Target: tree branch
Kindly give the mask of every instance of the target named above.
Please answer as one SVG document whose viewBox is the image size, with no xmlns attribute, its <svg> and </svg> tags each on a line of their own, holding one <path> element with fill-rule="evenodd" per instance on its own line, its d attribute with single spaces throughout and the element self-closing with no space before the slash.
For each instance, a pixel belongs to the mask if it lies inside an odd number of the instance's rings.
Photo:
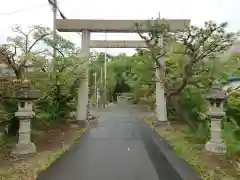
<svg viewBox="0 0 240 180">
<path fill-rule="evenodd" d="M 27 34 L 26 34 L 21 30 L 21 26 L 20 25 L 16 25 L 12 27 L 12 31 L 15 32 L 19 33 L 25 36 L 27 36 Z"/>
<path fill-rule="evenodd" d="M 16 54 L 16 46 L 14 47 L 15 49 L 14 53 L 12 53 L 8 50 L 6 46 L 4 47 L 5 46 L 1 46 L 0 49 L 0 54 L 2 57 L 3 58 L 7 61 L 6 63 L 12 68 L 17 78 L 20 78 L 21 76 L 19 68 L 17 66 L 14 58 Z"/>
<path fill-rule="evenodd" d="M 33 47 L 42 39 L 47 36 L 51 34 L 44 34 L 42 35 L 34 41 L 34 42 L 29 48 L 27 52 L 30 52 Z"/>
<path fill-rule="evenodd" d="M 240 85 L 237 87 L 229 93 L 226 97 L 226 99 L 235 91 L 239 89 L 240 89 Z"/>
</svg>

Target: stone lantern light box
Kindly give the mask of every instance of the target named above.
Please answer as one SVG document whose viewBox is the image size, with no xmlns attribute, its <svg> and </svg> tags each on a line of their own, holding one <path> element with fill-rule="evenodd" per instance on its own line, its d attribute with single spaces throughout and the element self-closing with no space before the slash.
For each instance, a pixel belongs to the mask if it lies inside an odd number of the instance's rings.
<svg viewBox="0 0 240 180">
<path fill-rule="evenodd" d="M 206 98 L 209 102 L 209 109 L 207 113 L 208 117 L 210 118 L 211 124 L 211 130 L 210 128 L 211 137 L 209 141 L 205 144 L 205 149 L 213 153 L 225 153 L 226 151 L 226 146 L 221 137 L 221 122 L 225 115 L 225 113 L 223 107 L 223 103 L 226 97 L 225 90 L 224 92 L 222 88 L 220 85 L 214 84 L 212 88 L 208 93 L 206 96 Z"/>
<path fill-rule="evenodd" d="M 212 112 L 212 113 L 216 111 L 219 112 L 219 111 L 223 111 L 223 101 L 225 100 L 226 96 L 225 90 L 224 92 L 222 88 L 220 85 L 216 85 L 216 83 L 207 94 L 205 97 L 208 101 L 209 103 L 209 113 Z"/>
</svg>

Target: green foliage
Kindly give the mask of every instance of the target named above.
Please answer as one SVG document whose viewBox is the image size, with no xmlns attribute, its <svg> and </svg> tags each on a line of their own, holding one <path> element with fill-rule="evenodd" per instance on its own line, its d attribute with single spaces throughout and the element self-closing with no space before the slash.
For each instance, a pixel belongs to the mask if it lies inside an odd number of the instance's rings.
<svg viewBox="0 0 240 180">
<path fill-rule="evenodd" d="M 48 75 L 43 79 L 42 79 L 41 83 L 36 83 L 42 86 L 37 88 L 43 91 L 43 95 L 37 103 L 36 106 L 37 111 L 51 122 L 62 120 L 64 118 L 68 117 L 70 112 L 73 111 L 73 104 L 71 103 L 76 97 L 76 89 L 80 78 L 82 74 L 83 70 L 82 71 L 83 65 L 78 58 L 62 58 L 58 57 L 51 63 L 52 68 L 49 68 L 47 72 L 44 72 Z"/>
<path fill-rule="evenodd" d="M 202 118 L 202 113 L 205 113 L 207 109 L 207 105 L 202 93 L 198 88 L 187 86 L 181 94 L 180 98 L 180 102 L 186 112 L 189 116 L 192 121 L 199 121 L 206 120 Z"/>
<path fill-rule="evenodd" d="M 3 63 L 14 72 L 17 79 L 27 78 L 33 82 L 35 88 L 40 91 L 40 99 L 36 102 L 35 109 L 37 116 L 33 123 L 34 129 L 41 125 L 48 126 L 52 123 L 60 121 L 68 116 L 70 111 L 74 110 L 74 102 L 76 94 L 76 88 L 79 82 L 79 78 L 81 78 L 83 74 L 83 70 L 88 64 L 83 64 L 79 57 L 80 51 L 75 45 L 75 44 L 57 34 L 56 39 L 57 43 L 53 43 L 51 29 L 37 25 L 30 27 L 28 32 L 24 32 L 20 25 L 15 25 L 13 29 L 17 36 L 8 38 L 8 45 L 0 45 L 0 57 L 1 63 Z M 9 99 L 5 99 L 1 101 L 4 108 L 0 108 L 6 116 L 2 116 L 1 123 L 4 127 L 9 126 L 8 131 L 17 133 L 18 127 L 18 121 L 14 115 L 17 110 L 17 104 L 16 100 Z M 54 46 L 56 48 L 58 57 L 50 62 L 49 56 L 51 56 L 51 50 Z M 30 65 L 34 68 L 34 72 L 26 72 L 24 65 Z M 40 48 L 36 47 L 41 44 Z"/>
<path fill-rule="evenodd" d="M 193 125 L 194 123 L 196 127 L 193 132 L 193 129 L 189 128 L 189 132 L 187 133 L 191 139 L 198 143 L 203 144 L 208 140 L 210 134 L 209 133 L 209 122 L 207 118 L 206 117 L 206 112 L 208 108 L 208 105 L 206 101 L 203 96 L 202 91 L 201 89 L 191 86 L 187 86 L 182 92 L 180 98 L 180 105 L 184 107 L 184 112 Z"/>
<path fill-rule="evenodd" d="M 240 126 L 240 91 L 236 91 L 231 93 L 227 100 L 226 109 L 227 116 L 232 119 L 236 122 L 237 126 Z"/>
<path fill-rule="evenodd" d="M 0 121 L 0 132 L 4 132 L 9 135 L 16 135 L 19 127 L 19 123 L 16 117 L 15 118 L 15 113 L 17 110 L 17 101 L 16 99 L 6 98 L 6 96 L 9 96 L 9 89 L 5 87 L 2 92 L 1 95 L 1 103 L 0 110 L 1 114 Z"/>
<path fill-rule="evenodd" d="M 227 144 L 228 154 L 230 156 L 236 155 L 240 155 L 240 138 L 239 133 L 235 133 L 240 130 L 238 129 L 240 128 L 236 128 L 236 125 L 234 123 L 230 122 L 225 122 L 223 126 L 223 128 L 222 135 L 225 140 Z"/>
<path fill-rule="evenodd" d="M 189 139 L 190 140 L 198 144 L 202 144 L 203 145 L 205 144 L 208 139 L 209 141 L 210 131 L 210 122 L 208 121 L 203 121 L 199 123 L 198 124 L 198 125 L 195 131 L 194 131 L 190 128 L 189 127 L 185 129 L 185 133 L 186 135 Z"/>
<path fill-rule="evenodd" d="M 7 127 L 8 121 L 8 115 L 4 107 L 1 105 L 0 108 L 0 133 L 4 133 L 5 131 L 5 129 L 3 128 Z"/>
<path fill-rule="evenodd" d="M 140 98 L 138 103 L 141 104 L 147 105 L 150 109 L 154 111 L 155 107 L 155 103 L 156 99 L 155 95 L 152 95 L 148 97 L 142 97 Z"/>
</svg>

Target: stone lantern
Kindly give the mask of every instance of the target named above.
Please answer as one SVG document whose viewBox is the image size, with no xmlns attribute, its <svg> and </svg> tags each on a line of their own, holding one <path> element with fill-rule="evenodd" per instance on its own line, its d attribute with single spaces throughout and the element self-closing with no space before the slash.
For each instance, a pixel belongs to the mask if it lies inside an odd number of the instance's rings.
<svg viewBox="0 0 240 180">
<path fill-rule="evenodd" d="M 37 93 L 36 91 L 31 89 L 29 81 L 25 79 L 21 83 L 21 88 L 15 92 L 15 98 L 19 100 L 18 106 L 18 110 L 15 114 L 15 116 L 19 118 L 19 140 L 15 148 L 13 149 L 12 154 L 20 155 L 25 154 L 33 153 L 36 152 L 36 148 L 30 137 L 31 133 L 31 120 L 35 115 L 35 114 L 32 109 L 32 105 L 34 100 L 38 99 Z"/>
<path fill-rule="evenodd" d="M 223 101 L 225 100 L 226 96 L 225 92 L 222 89 L 220 85 L 214 84 L 212 88 L 208 94 L 207 94 L 206 98 L 209 102 L 209 109 L 207 113 L 211 121 L 211 127 L 210 132 L 211 136 L 209 141 L 205 144 L 205 149 L 213 153 L 226 153 L 226 146 L 224 142 L 221 137 L 221 122 L 225 115 L 225 113 L 223 109 Z"/>
</svg>

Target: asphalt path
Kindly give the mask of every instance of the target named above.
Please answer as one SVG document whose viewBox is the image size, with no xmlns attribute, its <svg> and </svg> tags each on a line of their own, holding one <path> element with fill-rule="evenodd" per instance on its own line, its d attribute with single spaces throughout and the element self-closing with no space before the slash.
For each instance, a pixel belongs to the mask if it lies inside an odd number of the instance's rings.
<svg viewBox="0 0 240 180">
<path fill-rule="evenodd" d="M 182 179 L 160 151 L 158 146 L 154 142 L 151 135 L 145 129 L 141 124 L 141 122 L 129 107 L 118 107 L 116 108 L 110 108 L 107 110 L 96 113 L 99 117 L 99 124 L 95 127 L 90 128 L 80 141 L 80 143 L 73 146 L 72 150 L 66 153 L 54 163 L 44 172 L 39 175 L 38 180 L 182 180 Z"/>
</svg>

